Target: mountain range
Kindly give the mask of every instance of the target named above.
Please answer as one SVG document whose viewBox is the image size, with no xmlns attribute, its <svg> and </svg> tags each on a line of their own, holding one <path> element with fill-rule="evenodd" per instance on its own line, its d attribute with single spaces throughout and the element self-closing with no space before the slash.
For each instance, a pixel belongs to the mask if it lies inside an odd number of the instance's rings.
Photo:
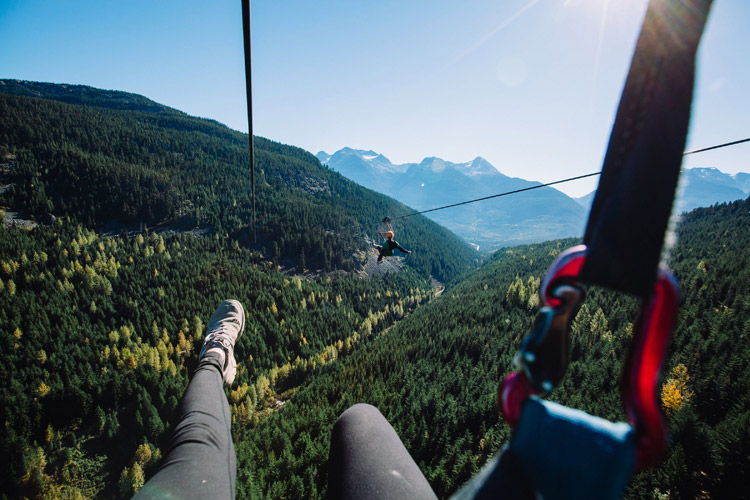
<svg viewBox="0 0 750 500">
<path fill-rule="evenodd" d="M 703 167 L 682 170 L 674 206 L 674 212 L 678 214 L 691 211 L 696 208 L 709 206 L 719 203 L 726 203 L 747 198 L 750 193 L 750 173 L 741 172 L 734 175 L 727 174 L 714 167 Z M 588 210 L 591 208 L 596 191 L 579 198 L 574 199 Z"/>
<path fill-rule="evenodd" d="M 677 212 L 688 212 L 699 207 L 706 207 L 718 203 L 724 203 L 746 198 L 750 195 L 750 173 L 741 172 L 733 175 L 722 172 L 716 168 L 693 168 L 683 170 L 676 204 Z"/>
<path fill-rule="evenodd" d="M 421 211 L 505 192 L 537 186 L 542 183 L 505 176 L 484 158 L 478 157 L 469 162 L 455 163 L 434 157 L 426 158 L 419 163 L 393 164 L 384 156 L 373 151 L 344 148 L 331 155 L 321 151 L 316 156 L 324 164 L 361 185 L 388 195 L 416 210 Z M 504 197 L 428 213 L 429 217 L 483 250 L 494 250 L 502 247 L 581 235 L 586 221 L 586 209 L 570 197 L 550 187 L 542 187 L 517 196 Z M 392 217 L 407 214 L 388 214 Z"/>
<path fill-rule="evenodd" d="M 346 147 L 332 154 L 321 151 L 315 156 L 324 164 L 359 184 L 392 197 L 418 211 L 422 211 L 506 192 L 537 186 L 542 183 L 506 176 L 481 156 L 464 163 L 455 163 L 434 157 L 425 158 L 419 163 L 393 164 L 387 157 L 372 150 L 359 150 Z M 580 198 L 572 198 L 553 188 L 544 187 L 516 195 L 453 207 L 447 210 L 429 212 L 427 216 L 448 228 L 478 248 L 491 251 L 502 247 L 582 235 L 595 191 Z M 714 168 L 684 169 L 675 205 L 677 214 L 697 208 L 746 198 L 750 192 L 750 173 L 739 173 L 733 176 Z"/>
</svg>

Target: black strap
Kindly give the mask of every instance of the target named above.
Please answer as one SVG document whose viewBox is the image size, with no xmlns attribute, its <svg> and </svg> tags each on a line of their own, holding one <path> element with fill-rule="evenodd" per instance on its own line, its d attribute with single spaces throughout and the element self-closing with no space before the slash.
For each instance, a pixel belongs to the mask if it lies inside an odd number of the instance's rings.
<svg viewBox="0 0 750 500">
<path fill-rule="evenodd" d="M 590 250 L 580 276 L 582 281 L 645 297 L 649 295 L 655 279 L 678 179 L 688 127 L 692 97 L 696 53 L 712 0 L 651 0 L 646 14 L 620 102 L 603 166 L 602 173 L 583 240 Z"/>
</svg>

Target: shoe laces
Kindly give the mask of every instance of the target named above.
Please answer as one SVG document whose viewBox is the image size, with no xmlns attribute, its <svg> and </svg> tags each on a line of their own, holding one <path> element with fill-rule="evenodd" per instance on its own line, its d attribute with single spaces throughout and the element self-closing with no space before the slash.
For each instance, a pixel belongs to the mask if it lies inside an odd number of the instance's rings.
<svg viewBox="0 0 750 500">
<path fill-rule="evenodd" d="M 206 335 L 205 342 L 205 346 L 204 351 L 211 347 L 216 346 L 220 346 L 226 350 L 227 352 L 231 352 L 233 349 L 233 343 L 224 329 L 220 327 L 214 330 L 213 330 Z"/>
</svg>

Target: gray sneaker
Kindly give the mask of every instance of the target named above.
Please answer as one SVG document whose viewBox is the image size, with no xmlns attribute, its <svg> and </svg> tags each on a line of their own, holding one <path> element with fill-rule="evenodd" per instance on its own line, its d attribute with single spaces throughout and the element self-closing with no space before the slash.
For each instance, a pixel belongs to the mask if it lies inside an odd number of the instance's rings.
<svg viewBox="0 0 750 500">
<path fill-rule="evenodd" d="M 235 343 L 242 333 L 245 325 L 245 315 L 244 308 L 238 300 L 228 300 L 221 303 L 210 319 L 207 326 L 207 334 L 199 358 L 200 359 L 209 348 L 220 347 L 224 349 L 226 356 L 225 366 L 223 372 L 223 380 L 226 385 L 231 385 L 236 375 L 236 361 L 233 354 Z"/>
</svg>

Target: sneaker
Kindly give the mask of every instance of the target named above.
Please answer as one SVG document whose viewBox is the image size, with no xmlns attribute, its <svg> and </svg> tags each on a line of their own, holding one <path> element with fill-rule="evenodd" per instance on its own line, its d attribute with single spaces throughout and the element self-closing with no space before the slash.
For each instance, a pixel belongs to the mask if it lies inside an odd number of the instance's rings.
<svg viewBox="0 0 750 500">
<path fill-rule="evenodd" d="M 235 343 L 242 333 L 245 325 L 245 315 L 244 308 L 238 300 L 227 300 L 220 304 L 209 321 L 207 327 L 207 334 L 199 358 L 200 359 L 209 348 L 220 347 L 225 350 L 225 366 L 223 372 L 223 380 L 226 385 L 231 385 L 236 375 L 236 361 L 233 354 Z"/>
</svg>

